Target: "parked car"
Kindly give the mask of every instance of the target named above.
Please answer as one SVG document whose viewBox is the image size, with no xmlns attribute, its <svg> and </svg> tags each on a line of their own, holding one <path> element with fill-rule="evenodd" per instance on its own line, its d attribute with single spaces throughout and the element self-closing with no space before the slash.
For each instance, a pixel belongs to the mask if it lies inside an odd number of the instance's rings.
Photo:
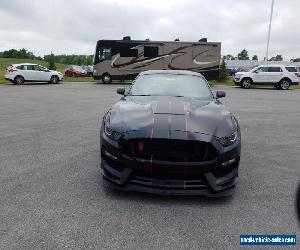
<svg viewBox="0 0 300 250">
<path fill-rule="evenodd" d="M 70 65 L 70 67 L 69 65 L 65 71 L 65 76 L 74 77 L 86 76 L 88 75 L 86 70 L 85 70 L 80 66 L 74 65 Z"/>
<path fill-rule="evenodd" d="M 230 195 L 237 181 L 241 147 L 241 135 L 239 125 L 234 115 L 226 109 L 218 98 L 225 97 L 225 91 L 217 91 L 215 97 L 206 80 L 201 74 L 189 71 L 169 70 L 150 70 L 139 74 L 127 93 L 124 88 L 118 88 L 117 93 L 122 95 L 121 100 L 112 106 L 103 118 L 100 134 L 101 167 L 105 186 L 126 191 L 137 191 L 168 195 L 190 195 L 221 196 Z"/>
<path fill-rule="evenodd" d="M 251 85 L 259 84 L 274 85 L 277 89 L 281 89 L 285 90 L 289 89 L 290 85 L 295 85 L 299 84 L 299 74 L 294 66 L 278 65 L 263 65 L 256 67 L 251 70 L 247 72 L 236 72 L 234 80 L 235 84 L 240 86 L 243 88 L 247 89 L 251 87 Z"/>
<path fill-rule="evenodd" d="M 25 64 L 13 64 L 8 67 L 7 67 L 4 78 L 14 83 L 15 84 L 22 84 L 25 82 L 49 82 L 54 84 L 58 83 L 63 80 L 63 74 L 57 71 L 50 70 L 41 65 L 28 63 L 23 63 Z"/>
<path fill-rule="evenodd" d="M 227 71 L 229 75 L 230 76 L 234 76 L 236 74 L 237 70 L 236 68 L 228 68 Z"/>
<path fill-rule="evenodd" d="M 93 76 L 93 66 L 87 65 L 85 66 L 81 66 L 87 73 L 88 76 Z"/>
</svg>

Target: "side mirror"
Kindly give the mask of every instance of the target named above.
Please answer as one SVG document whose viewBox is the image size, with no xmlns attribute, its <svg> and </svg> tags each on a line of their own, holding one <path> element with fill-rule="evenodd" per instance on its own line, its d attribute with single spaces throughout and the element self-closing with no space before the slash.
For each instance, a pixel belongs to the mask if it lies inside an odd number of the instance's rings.
<svg viewBox="0 0 300 250">
<path fill-rule="evenodd" d="M 124 87 L 121 87 L 117 88 L 117 93 L 121 95 L 124 95 L 125 93 L 125 88 Z"/>
<path fill-rule="evenodd" d="M 225 97 L 226 95 L 225 91 L 217 91 L 216 93 L 216 97 L 217 99 Z"/>
</svg>

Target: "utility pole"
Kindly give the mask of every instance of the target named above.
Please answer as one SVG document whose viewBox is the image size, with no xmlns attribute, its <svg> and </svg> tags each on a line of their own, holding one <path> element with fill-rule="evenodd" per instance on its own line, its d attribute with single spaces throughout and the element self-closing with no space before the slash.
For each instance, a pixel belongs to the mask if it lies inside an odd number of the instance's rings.
<svg viewBox="0 0 300 250">
<path fill-rule="evenodd" d="M 270 40 L 271 26 L 272 21 L 273 11 L 274 0 L 272 0 L 271 7 L 271 11 L 270 18 L 269 27 L 268 34 L 267 47 L 265 59 L 266 62 L 268 60 L 269 44 Z"/>
</svg>

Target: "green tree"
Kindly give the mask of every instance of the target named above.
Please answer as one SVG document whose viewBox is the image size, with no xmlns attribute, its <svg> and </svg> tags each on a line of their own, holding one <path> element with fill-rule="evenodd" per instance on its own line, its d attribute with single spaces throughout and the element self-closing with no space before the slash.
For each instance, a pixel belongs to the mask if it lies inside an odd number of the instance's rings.
<svg viewBox="0 0 300 250">
<path fill-rule="evenodd" d="M 28 51 L 24 48 L 19 50 L 13 49 L 11 49 L 7 51 L 3 51 L 1 54 L 1 57 L 6 58 L 12 58 L 29 59 L 34 59 L 35 57 L 33 53 Z"/>
<path fill-rule="evenodd" d="M 49 64 L 48 68 L 51 70 L 56 70 L 55 61 L 55 57 L 53 53 L 51 51 L 51 53 L 48 60 Z"/>
<path fill-rule="evenodd" d="M 238 59 L 241 60 L 249 60 L 248 52 L 245 48 L 239 53 L 238 54 Z"/>
<path fill-rule="evenodd" d="M 282 55 L 277 55 L 274 57 L 272 57 L 268 60 L 271 61 L 283 61 L 283 59 Z"/>
<path fill-rule="evenodd" d="M 223 57 L 220 67 L 219 76 L 219 80 L 222 81 L 226 81 L 228 78 L 228 74 L 226 65 L 225 60 Z"/>
<path fill-rule="evenodd" d="M 255 54 L 252 58 L 252 60 L 258 60 L 258 56 L 256 55 Z"/>
<path fill-rule="evenodd" d="M 228 55 L 224 55 L 223 58 L 226 60 L 235 60 L 235 57 L 232 55 L 230 54 L 226 54 Z"/>
</svg>

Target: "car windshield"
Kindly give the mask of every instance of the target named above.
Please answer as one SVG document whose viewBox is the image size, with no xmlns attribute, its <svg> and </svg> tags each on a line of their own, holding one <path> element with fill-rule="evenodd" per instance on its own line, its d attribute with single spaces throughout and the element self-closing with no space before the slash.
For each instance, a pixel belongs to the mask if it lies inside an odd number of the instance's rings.
<svg viewBox="0 0 300 250">
<path fill-rule="evenodd" d="M 262 66 L 257 66 L 249 70 L 249 72 L 253 72 L 260 68 Z"/>
<path fill-rule="evenodd" d="M 78 71 L 82 70 L 82 67 L 78 66 L 73 66 L 71 67 L 75 70 L 79 70 Z"/>
<path fill-rule="evenodd" d="M 212 94 L 205 79 L 199 76 L 192 75 L 176 74 L 159 73 L 157 74 L 147 74 L 139 76 L 134 83 L 130 90 L 128 95 L 147 96 L 180 96 L 198 98 L 212 99 Z"/>
</svg>

